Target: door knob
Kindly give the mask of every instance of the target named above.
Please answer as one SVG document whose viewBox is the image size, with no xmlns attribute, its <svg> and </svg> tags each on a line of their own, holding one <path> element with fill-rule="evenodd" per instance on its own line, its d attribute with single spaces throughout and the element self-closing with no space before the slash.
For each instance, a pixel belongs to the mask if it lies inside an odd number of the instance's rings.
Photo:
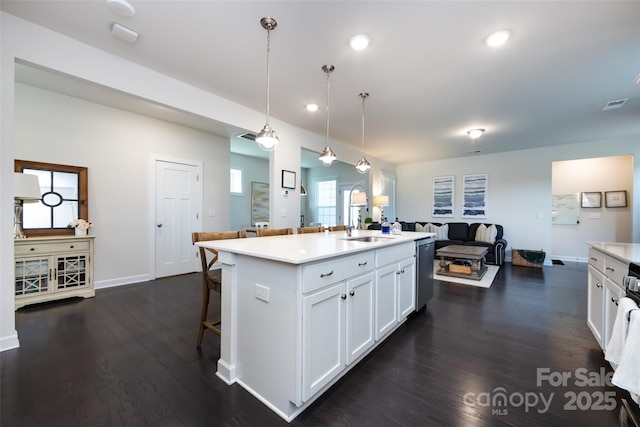
<svg viewBox="0 0 640 427">
<path fill-rule="evenodd" d="M 158 226 L 156 227 L 161 228 L 163 224 L 161 223 L 160 223 L 156 225 Z"/>
</svg>

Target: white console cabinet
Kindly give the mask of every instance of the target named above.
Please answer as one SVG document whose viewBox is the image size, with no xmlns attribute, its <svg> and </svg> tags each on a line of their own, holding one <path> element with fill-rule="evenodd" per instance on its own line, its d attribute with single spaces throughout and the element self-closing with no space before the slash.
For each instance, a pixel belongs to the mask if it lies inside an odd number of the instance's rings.
<svg viewBox="0 0 640 427">
<path fill-rule="evenodd" d="M 58 236 L 54 237 L 33 237 L 15 240 L 15 308 L 18 309 L 26 305 L 72 297 L 93 297 L 95 293 L 93 285 L 93 266 L 94 236 Z"/>
</svg>

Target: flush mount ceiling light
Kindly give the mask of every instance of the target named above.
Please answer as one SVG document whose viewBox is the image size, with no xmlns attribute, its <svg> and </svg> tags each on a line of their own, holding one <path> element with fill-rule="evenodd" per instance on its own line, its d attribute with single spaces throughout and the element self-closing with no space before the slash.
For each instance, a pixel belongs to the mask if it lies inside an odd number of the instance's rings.
<svg viewBox="0 0 640 427">
<path fill-rule="evenodd" d="M 310 112 L 314 112 L 318 110 L 319 108 L 320 107 L 316 104 L 307 104 L 305 108 L 306 110 Z"/>
<path fill-rule="evenodd" d="M 108 7 L 114 12 L 119 15 L 127 17 L 131 17 L 135 15 L 135 9 L 130 3 L 125 0 L 105 0 Z"/>
<path fill-rule="evenodd" d="M 262 27 L 267 30 L 267 81 L 266 104 L 266 124 L 256 137 L 256 141 L 261 149 L 265 151 L 272 151 L 279 142 L 276 132 L 269 126 L 269 110 L 270 106 L 269 101 L 270 93 L 269 89 L 270 83 L 269 62 L 270 42 L 270 31 L 276 28 L 277 24 L 275 19 L 268 17 L 263 17 L 260 22 Z"/>
<path fill-rule="evenodd" d="M 367 48 L 369 44 L 370 40 L 368 36 L 363 34 L 359 34 L 352 37 L 350 39 L 349 43 L 352 49 L 357 50 L 363 50 Z"/>
<path fill-rule="evenodd" d="M 485 129 L 480 129 L 480 128 L 478 129 L 474 129 L 467 131 L 467 134 L 473 139 L 479 138 L 485 131 Z"/>
<path fill-rule="evenodd" d="M 334 71 L 335 67 L 332 65 L 323 65 L 322 70 L 327 74 L 327 104 L 326 108 L 327 112 L 326 119 L 326 145 L 318 159 L 321 160 L 324 166 L 329 167 L 337 158 L 337 157 L 329 145 L 329 103 L 330 85 L 329 80 L 330 74 Z"/>
<path fill-rule="evenodd" d="M 369 163 L 364 154 L 365 130 L 365 99 L 369 97 L 369 93 L 364 92 L 359 94 L 362 99 L 362 148 L 363 154 L 361 159 L 357 163 L 355 167 L 359 173 L 364 174 L 368 172 L 371 167 L 370 163 Z"/>
<path fill-rule="evenodd" d="M 500 30 L 489 35 L 485 40 L 486 44 L 491 47 L 497 47 L 502 45 L 509 39 L 511 35 L 511 31 L 507 30 Z"/>
</svg>

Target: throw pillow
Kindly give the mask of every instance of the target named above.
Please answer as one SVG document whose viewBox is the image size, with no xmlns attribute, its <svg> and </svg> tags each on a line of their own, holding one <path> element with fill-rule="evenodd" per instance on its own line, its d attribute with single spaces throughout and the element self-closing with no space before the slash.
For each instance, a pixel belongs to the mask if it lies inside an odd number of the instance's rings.
<svg viewBox="0 0 640 427">
<path fill-rule="evenodd" d="M 448 240 L 448 224 L 445 224 L 441 226 L 437 226 L 432 224 L 428 224 L 429 227 L 430 225 L 430 231 L 436 234 L 435 236 L 435 240 Z"/>
<path fill-rule="evenodd" d="M 419 223 L 415 223 L 415 231 L 418 232 L 429 232 L 428 227 L 426 224 L 424 227 Z"/>
<path fill-rule="evenodd" d="M 480 224 L 476 232 L 475 239 L 476 241 L 494 244 L 496 239 L 497 233 L 497 228 L 493 224 L 488 227 L 484 224 Z"/>
</svg>

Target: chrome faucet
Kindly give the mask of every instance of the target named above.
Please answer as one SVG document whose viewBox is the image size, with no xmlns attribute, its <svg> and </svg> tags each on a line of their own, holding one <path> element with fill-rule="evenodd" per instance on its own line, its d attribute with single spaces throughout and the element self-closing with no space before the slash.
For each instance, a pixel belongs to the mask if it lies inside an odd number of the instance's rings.
<svg viewBox="0 0 640 427">
<path fill-rule="evenodd" d="M 347 235 L 347 236 L 351 237 L 353 228 L 351 221 L 352 196 L 352 194 L 355 188 L 360 187 L 361 187 L 365 194 L 366 196 L 366 188 L 361 184 L 354 184 L 351 188 L 349 193 L 349 197 L 348 202 L 349 200 L 348 213 Z"/>
</svg>

